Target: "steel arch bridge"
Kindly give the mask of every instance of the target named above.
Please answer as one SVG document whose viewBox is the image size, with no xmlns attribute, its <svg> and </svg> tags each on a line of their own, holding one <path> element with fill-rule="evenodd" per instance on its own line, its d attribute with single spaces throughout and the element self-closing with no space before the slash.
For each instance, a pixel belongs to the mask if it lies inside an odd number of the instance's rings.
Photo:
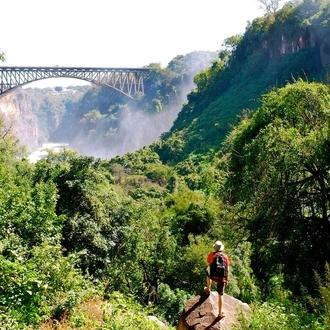
<svg viewBox="0 0 330 330">
<path fill-rule="evenodd" d="M 118 91 L 133 99 L 136 94 L 144 94 L 144 86 L 143 77 L 151 70 L 147 68 L 115 68 L 93 67 L 62 67 L 58 66 L 44 67 L 21 66 L 17 67 L 0 67 L 0 96 L 20 86 L 22 86 L 32 82 L 50 78 L 74 78 L 87 81 L 99 85 L 105 85 Z"/>
</svg>

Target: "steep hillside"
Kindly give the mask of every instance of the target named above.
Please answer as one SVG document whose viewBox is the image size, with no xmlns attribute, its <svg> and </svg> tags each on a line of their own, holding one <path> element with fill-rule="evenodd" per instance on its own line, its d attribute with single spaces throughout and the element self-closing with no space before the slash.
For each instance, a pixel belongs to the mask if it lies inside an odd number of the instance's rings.
<svg viewBox="0 0 330 330">
<path fill-rule="evenodd" d="M 259 106 L 261 95 L 275 87 L 281 87 L 288 81 L 292 81 L 298 78 L 320 81 L 327 81 L 327 71 L 330 66 L 330 24 L 328 20 L 330 9 L 329 1 L 314 1 L 304 0 L 295 4 L 289 3 L 276 13 L 255 20 L 247 26 L 246 31 L 243 36 L 235 36 L 226 40 L 224 49 L 220 52 L 218 61 L 213 63 L 212 67 L 204 70 L 195 77 L 197 88 L 188 95 L 188 103 L 184 105 L 169 133 L 163 135 L 162 142 L 154 146 L 164 161 L 180 161 L 192 154 L 203 154 L 213 150 L 217 151 L 221 148 L 221 144 L 233 125 L 237 124 L 239 118 L 246 109 L 254 110 Z M 181 144 L 177 142 L 175 147 L 172 142 L 180 140 Z"/>
</svg>

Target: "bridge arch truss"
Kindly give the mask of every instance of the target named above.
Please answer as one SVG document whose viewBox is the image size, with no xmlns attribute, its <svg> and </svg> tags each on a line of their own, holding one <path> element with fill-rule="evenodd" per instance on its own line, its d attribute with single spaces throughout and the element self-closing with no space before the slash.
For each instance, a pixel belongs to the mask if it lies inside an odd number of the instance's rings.
<svg viewBox="0 0 330 330">
<path fill-rule="evenodd" d="M 77 67 L 61 67 L 57 66 L 53 67 L 26 67 L 0 67 L 0 96 L 20 86 L 37 81 L 50 78 L 74 78 L 87 81 L 99 85 L 105 85 L 118 91 L 133 99 L 136 94 L 144 94 L 144 84 L 143 80 L 146 74 L 151 69 L 143 68 L 127 68 Z"/>
</svg>

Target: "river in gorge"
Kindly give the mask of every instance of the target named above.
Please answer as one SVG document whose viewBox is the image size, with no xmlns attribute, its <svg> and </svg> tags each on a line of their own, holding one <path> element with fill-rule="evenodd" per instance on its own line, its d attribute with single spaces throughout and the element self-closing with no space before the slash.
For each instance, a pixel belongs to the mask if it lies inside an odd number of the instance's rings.
<svg viewBox="0 0 330 330">
<path fill-rule="evenodd" d="M 34 163 L 48 155 L 48 150 L 52 150 L 56 152 L 58 152 L 64 149 L 64 148 L 68 148 L 69 145 L 66 143 L 54 143 L 48 142 L 50 143 L 44 143 L 44 144 L 29 155 L 28 158 L 31 163 Z"/>
</svg>

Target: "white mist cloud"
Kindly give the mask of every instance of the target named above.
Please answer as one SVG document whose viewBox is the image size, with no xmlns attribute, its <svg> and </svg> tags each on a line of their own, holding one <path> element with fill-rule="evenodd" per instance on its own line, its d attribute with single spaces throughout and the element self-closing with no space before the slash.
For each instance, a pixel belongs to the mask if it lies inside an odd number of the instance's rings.
<svg viewBox="0 0 330 330">
<path fill-rule="evenodd" d="M 120 113 L 118 119 L 120 123 L 117 133 L 108 139 L 108 144 L 105 143 L 104 135 L 99 135 L 91 143 L 81 132 L 72 144 L 72 147 L 79 149 L 80 153 L 84 155 L 89 155 L 103 159 L 109 159 L 119 155 L 120 156 L 128 152 L 132 152 L 159 140 L 162 133 L 169 131 L 182 107 L 182 104 L 187 101 L 187 93 L 191 91 L 194 85 L 192 81 L 179 89 L 182 90 L 173 103 L 161 112 L 154 114 L 149 114 L 138 109 L 130 109 L 130 111 L 124 111 Z M 99 131 L 96 128 L 95 132 Z"/>
</svg>

